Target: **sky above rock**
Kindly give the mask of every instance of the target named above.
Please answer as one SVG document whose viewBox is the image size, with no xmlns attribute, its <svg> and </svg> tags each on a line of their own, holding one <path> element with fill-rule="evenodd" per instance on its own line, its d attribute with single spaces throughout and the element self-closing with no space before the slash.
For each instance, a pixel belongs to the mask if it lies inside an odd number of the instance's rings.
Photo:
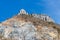
<svg viewBox="0 0 60 40">
<path fill-rule="evenodd" d="M 47 14 L 49 16 L 54 20 L 55 20 L 55 22 L 60 24 L 60 0 L 0 0 L 0 22 L 2 22 L 9 18 L 14 17 L 12 16 L 17 15 L 20 10 L 20 9 L 24 9 L 29 13 L 43 14 Z"/>
</svg>

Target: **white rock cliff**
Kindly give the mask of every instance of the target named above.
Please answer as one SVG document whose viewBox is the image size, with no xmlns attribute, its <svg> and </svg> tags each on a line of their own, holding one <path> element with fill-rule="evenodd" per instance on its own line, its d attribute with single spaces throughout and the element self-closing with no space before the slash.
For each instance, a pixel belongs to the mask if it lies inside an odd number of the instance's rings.
<svg viewBox="0 0 60 40">
<path fill-rule="evenodd" d="M 59 35 L 60 32 L 57 30 L 60 30 L 60 27 L 56 25 L 55 24 L 54 22 L 49 16 L 43 15 L 31 14 L 33 15 L 28 14 L 24 9 L 21 9 L 20 13 L 18 15 L 11 18 L 5 21 L 0 24 L 0 40 L 59 40 L 60 36 L 59 37 L 60 33 Z M 50 24 L 50 22 L 51 22 L 51 23 Z"/>
</svg>

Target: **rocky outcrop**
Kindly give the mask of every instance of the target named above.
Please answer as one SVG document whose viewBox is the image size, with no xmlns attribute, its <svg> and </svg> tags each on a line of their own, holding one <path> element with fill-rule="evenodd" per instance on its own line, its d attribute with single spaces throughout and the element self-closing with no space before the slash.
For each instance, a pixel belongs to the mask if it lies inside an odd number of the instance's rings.
<svg viewBox="0 0 60 40">
<path fill-rule="evenodd" d="M 30 15 L 25 13 L 27 12 L 25 10 L 21 10 L 21 12 L 19 13 L 22 13 L 9 19 L 5 21 L 0 24 L 0 40 L 59 40 L 60 36 L 59 37 L 60 33 L 60 26 L 59 26 L 52 21 L 41 20 L 39 16 L 37 17 L 34 15 Z M 38 19 L 38 17 L 39 17 L 39 18 Z M 47 20 L 48 20 L 48 19 L 47 18 Z M 51 19 L 50 18 L 50 20 L 51 20 Z"/>
</svg>

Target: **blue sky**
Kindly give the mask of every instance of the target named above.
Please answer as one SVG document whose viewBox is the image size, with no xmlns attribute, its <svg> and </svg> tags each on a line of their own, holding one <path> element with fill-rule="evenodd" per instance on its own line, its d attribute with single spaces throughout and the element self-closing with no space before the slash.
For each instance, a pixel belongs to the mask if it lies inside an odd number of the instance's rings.
<svg viewBox="0 0 60 40">
<path fill-rule="evenodd" d="M 11 17 L 18 14 L 19 10 L 23 8 L 24 9 L 28 12 L 31 13 L 43 14 L 47 14 L 48 15 L 52 18 L 54 18 L 52 19 L 56 21 L 55 22 L 60 24 L 60 0 L 0 0 L 0 22 L 4 21 L 8 18 L 12 18 Z"/>
</svg>

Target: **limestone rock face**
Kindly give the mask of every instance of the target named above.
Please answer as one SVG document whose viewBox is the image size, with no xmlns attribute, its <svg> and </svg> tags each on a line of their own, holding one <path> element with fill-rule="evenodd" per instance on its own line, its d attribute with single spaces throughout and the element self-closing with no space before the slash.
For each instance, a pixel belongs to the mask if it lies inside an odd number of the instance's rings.
<svg viewBox="0 0 60 40">
<path fill-rule="evenodd" d="M 21 12 L 22 14 L 19 14 L 19 15 L 15 16 L 5 21 L 0 24 L 0 40 L 59 40 L 60 36 L 59 36 L 60 34 L 59 34 L 60 32 L 59 31 L 60 31 L 60 27 L 55 24 L 53 22 L 50 23 L 50 22 L 47 21 L 41 20 L 40 19 L 33 16 L 33 15 L 29 15 L 30 14 L 26 15 L 26 12 L 24 10 Z M 24 11 L 24 12 L 23 11 Z M 24 13 L 24 14 L 23 13 Z"/>
</svg>

